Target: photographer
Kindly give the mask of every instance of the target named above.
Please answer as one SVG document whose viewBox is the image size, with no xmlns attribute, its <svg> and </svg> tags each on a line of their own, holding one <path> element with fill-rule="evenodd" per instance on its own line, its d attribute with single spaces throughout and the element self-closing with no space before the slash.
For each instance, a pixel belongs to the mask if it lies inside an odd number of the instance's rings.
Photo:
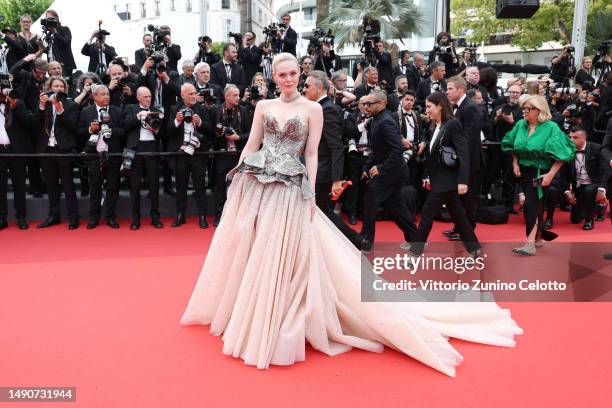
<svg viewBox="0 0 612 408">
<path fill-rule="evenodd" d="M 263 42 L 259 44 L 262 55 L 262 60 L 261 60 L 259 72 L 262 72 L 266 81 L 273 81 L 272 74 L 272 67 L 271 62 L 272 64 L 271 46 L 269 42 Z"/>
<path fill-rule="evenodd" d="M 400 105 L 393 114 L 399 125 L 404 150 L 403 157 L 408 167 L 409 173 L 407 184 L 414 187 L 417 190 L 421 190 L 420 175 L 424 171 L 421 164 L 424 158 L 424 152 L 426 145 L 425 133 L 421 131 L 424 127 L 424 123 L 419 114 L 413 110 L 416 100 L 416 94 L 412 91 L 407 89 L 401 94 Z M 417 208 L 412 208 L 414 214 Z"/>
<path fill-rule="evenodd" d="M 151 34 L 148 33 L 143 36 L 143 45 L 144 47 L 135 51 L 135 64 L 141 69 L 147 58 L 153 54 L 153 38 Z"/>
<path fill-rule="evenodd" d="M 590 91 L 594 88 L 596 82 L 592 75 L 592 70 L 593 62 L 592 58 L 587 56 L 582 59 L 581 68 L 578 70 L 574 79 L 574 83 L 582 86 L 586 88 Z"/>
<path fill-rule="evenodd" d="M 79 109 L 76 103 L 66 98 L 68 90 L 67 82 L 62 77 L 51 77 L 45 86 L 46 92 L 40 93 L 38 106 L 33 115 L 34 128 L 38 131 L 35 149 L 36 153 L 61 154 L 69 154 L 74 152 L 78 144 L 76 125 L 79 115 Z M 51 157 L 41 159 L 43 174 L 47 189 L 49 202 L 49 216 L 36 228 L 44 228 L 54 225 L 60 224 L 60 194 L 59 183 L 61 178 L 62 190 L 65 194 L 69 224 L 69 229 L 76 229 L 79 225 L 78 203 L 73 178 L 73 159 L 69 157 Z"/>
<path fill-rule="evenodd" d="M 287 52 L 295 56 L 296 56 L 297 34 L 295 30 L 290 26 L 291 20 L 291 16 L 288 14 L 284 14 L 281 18 L 282 24 L 281 28 L 277 31 L 276 36 L 276 40 L 280 45 L 279 49 L 283 52 Z"/>
<path fill-rule="evenodd" d="M 433 61 L 439 61 L 444 63 L 446 69 L 445 74 L 445 79 L 454 76 L 459 66 L 458 58 L 450 34 L 446 32 L 440 32 L 436 37 L 436 44 L 430 53 L 428 62 L 431 68 Z"/>
<path fill-rule="evenodd" d="M 390 53 L 385 51 L 384 43 L 380 41 L 375 44 L 375 46 L 373 49 L 373 53 L 377 61 L 375 66 L 378 69 L 381 85 L 385 91 L 393 82 L 393 73 L 392 62 Z"/>
<path fill-rule="evenodd" d="M 186 223 L 185 214 L 187 206 L 187 190 L 190 174 L 192 178 L 195 190 L 195 196 L 199 217 L 199 228 L 209 228 L 206 218 L 207 210 L 207 202 L 205 188 L 206 171 L 208 163 L 207 156 L 194 154 L 195 152 L 208 151 L 210 147 L 210 141 L 211 123 L 205 108 L 197 102 L 197 95 L 195 87 L 190 84 L 183 84 L 181 88 L 180 99 L 177 104 L 170 109 L 167 124 L 167 133 L 169 138 L 168 151 L 173 152 L 180 151 L 184 152 L 176 158 L 175 164 L 177 216 L 171 227 L 178 227 Z"/>
<path fill-rule="evenodd" d="M 314 63 L 312 57 L 308 55 L 304 55 L 300 60 L 300 64 L 301 72 L 298 81 L 298 92 L 302 92 L 305 83 L 308 76 L 313 69 Z"/>
<path fill-rule="evenodd" d="M 64 72 L 67 76 L 71 76 L 76 66 L 71 47 L 72 36 L 69 28 L 61 24 L 59 17 L 56 11 L 50 9 L 46 11 L 45 18 L 40 20 L 43 28 L 44 35 L 43 37 L 46 44 L 46 48 L 44 52 L 47 54 L 47 61 L 57 61 L 62 64 Z"/>
<path fill-rule="evenodd" d="M 266 82 L 262 73 L 256 73 L 253 77 L 251 82 L 251 86 L 245 89 L 244 95 L 240 102 L 242 106 L 245 106 L 250 117 L 252 117 L 255 111 L 256 106 L 259 101 L 265 99 L 274 99 L 274 95 L 269 90 Z"/>
<path fill-rule="evenodd" d="M 239 88 L 241 93 L 242 93 L 247 85 L 247 83 L 244 71 L 242 67 L 236 63 L 238 56 L 236 45 L 229 43 L 223 47 L 223 60 L 211 66 L 211 81 L 215 84 L 224 89 L 227 84 L 234 84 Z"/>
<path fill-rule="evenodd" d="M 248 84 L 255 73 L 259 71 L 260 63 L 261 65 L 262 55 L 261 50 L 255 44 L 256 35 L 252 31 L 248 31 L 243 34 L 241 45 L 238 50 L 238 60 L 245 73 L 245 79 Z"/>
<path fill-rule="evenodd" d="M 197 102 L 203 105 L 209 109 L 217 103 L 223 100 L 223 96 L 221 88 L 210 81 L 210 66 L 204 62 L 199 62 L 194 69 L 195 80 L 195 86 L 197 94 Z"/>
<path fill-rule="evenodd" d="M 425 107 L 425 100 L 431 93 L 438 92 L 444 93 L 446 90 L 446 83 L 445 79 L 446 71 L 446 67 L 442 61 L 434 61 L 429 65 L 430 73 L 430 77 L 421 81 L 418 85 L 416 94 L 418 106 Z"/>
<path fill-rule="evenodd" d="M 180 82 L 181 85 L 185 83 L 191 83 L 193 86 L 195 83 L 194 70 L 195 66 L 192 60 L 184 60 L 182 64 L 182 73 L 179 78 Z"/>
<path fill-rule="evenodd" d="M 115 209 L 119 192 L 121 157 L 109 157 L 107 153 L 121 153 L 123 149 L 125 132 L 123 126 L 123 114 L 121 109 L 110 104 L 110 91 L 105 85 L 96 85 L 91 88 L 95 104 L 82 110 L 78 123 L 78 134 L 82 139 L 87 140 L 85 151 L 91 153 L 98 153 L 98 157 L 89 161 L 89 181 L 90 187 L 89 222 L 86 229 L 92 229 L 98 226 L 102 211 L 101 204 L 103 185 L 106 189 L 104 202 L 106 223 L 110 228 L 119 228 L 115 215 Z"/>
<path fill-rule="evenodd" d="M 92 32 L 90 39 L 86 42 L 81 50 L 81 54 L 89 57 L 88 72 L 93 72 L 102 75 L 106 70 L 111 61 L 117 56 L 115 48 L 105 43 L 105 38 L 109 33 L 105 30 L 99 29 Z"/>
<path fill-rule="evenodd" d="M 334 73 L 342 70 L 342 62 L 340 56 L 335 54 L 333 47 L 333 43 L 325 42 L 320 44 L 320 48 L 313 48 L 310 53 L 314 61 L 314 69 L 325 72 L 329 78 Z M 326 37 L 323 37 L 323 41 L 326 41 Z M 330 37 L 332 42 L 334 37 Z"/>
<path fill-rule="evenodd" d="M 212 65 L 220 61 L 221 57 L 217 54 L 212 51 L 212 39 L 208 36 L 203 36 L 198 38 L 198 42 L 199 48 L 197 53 L 193 60 L 194 64 L 202 62 Z"/>
<path fill-rule="evenodd" d="M 92 85 L 97 84 L 101 84 L 100 78 L 94 73 L 89 72 L 80 76 L 79 80 L 77 82 L 77 86 L 76 91 L 78 95 L 75 96 L 74 101 L 79 105 L 80 109 L 82 109 L 93 104 L 94 104 L 93 97 L 91 91 Z"/>
<path fill-rule="evenodd" d="M 371 66 L 364 69 L 363 73 L 363 77 L 365 80 L 363 84 L 359 86 L 355 89 L 355 95 L 357 99 L 361 99 L 361 97 L 367 95 L 374 90 L 380 90 L 381 88 L 379 84 L 379 73 L 377 68 Z"/>
<path fill-rule="evenodd" d="M 550 78 L 556 82 L 563 83 L 565 87 L 569 85 L 569 77 L 573 76 L 574 68 L 574 58 L 572 54 L 574 51 L 574 47 L 570 46 L 565 46 L 559 56 L 552 58 L 551 63 L 552 63 L 551 70 Z"/>
<path fill-rule="evenodd" d="M 234 85 L 230 84 L 224 90 L 224 94 L 225 102 L 212 108 L 211 113 L 211 122 L 215 128 L 214 150 L 219 151 L 238 151 L 242 150 L 248 139 L 252 120 L 245 107 L 239 105 L 240 97 L 238 88 Z M 238 164 L 239 155 L 219 155 L 215 156 L 213 168 L 215 180 L 215 203 L 216 207 L 215 216 L 213 223 L 215 227 L 219 224 L 224 206 L 227 199 L 227 185 L 226 176 L 228 172 Z"/>
<path fill-rule="evenodd" d="M 413 59 L 413 63 L 410 65 L 409 70 L 407 77 L 409 81 L 409 88 L 416 92 L 419 82 L 428 77 L 427 67 L 425 63 L 424 55 L 420 53 L 415 53 Z"/>
<path fill-rule="evenodd" d="M 112 63 L 108 69 L 109 80 L 108 87 L 110 94 L 110 104 L 118 107 L 122 109 L 127 105 L 135 102 L 135 91 L 136 89 L 135 84 L 128 82 L 128 77 L 127 68 L 122 65 Z"/>
<path fill-rule="evenodd" d="M 131 104 L 126 106 L 124 112 L 124 127 L 127 134 L 127 148 L 135 151 L 136 155 L 131 165 L 130 180 L 130 193 L 132 209 L 132 221 L 130 229 L 135 230 L 140 229 L 140 192 L 142 176 L 146 174 L 149 189 L 151 224 L 156 228 L 164 227 L 160 220 L 159 205 L 159 157 L 144 157 L 137 154 L 145 152 L 159 152 L 158 146 L 157 135 L 162 124 L 163 112 L 151 107 L 152 96 L 150 90 L 145 87 L 139 87 L 136 92 L 138 104 Z"/>
<path fill-rule="evenodd" d="M 10 172 L 14 196 L 15 215 L 19 229 L 28 229 L 26 218 L 27 213 L 26 206 L 26 158 L 9 157 L 13 154 L 26 153 L 33 153 L 32 144 L 30 138 L 33 129 L 32 122 L 32 113 L 21 100 L 17 99 L 16 95 L 12 94 L 8 80 L 8 75 L 4 75 L 1 79 L 0 108 L 0 230 L 8 227 L 7 217 L 8 213 L 8 204 L 7 200 L 8 188 L 8 176 Z"/>
<path fill-rule="evenodd" d="M 172 43 L 171 34 L 171 28 L 167 25 L 163 25 L 159 27 L 159 36 L 163 37 L 163 41 L 161 45 L 161 50 L 167 57 L 167 66 L 170 71 L 178 71 L 177 65 L 182 56 L 180 46 L 177 44 Z"/>
<path fill-rule="evenodd" d="M 399 75 L 403 75 L 408 77 L 408 74 L 410 66 L 409 62 L 410 58 L 410 51 L 406 50 L 400 51 L 398 63 L 397 65 L 393 67 L 393 79 L 395 80 Z M 416 86 L 416 82 L 415 84 L 412 86 Z"/>
<path fill-rule="evenodd" d="M 36 54 L 30 54 L 15 64 L 9 72 L 13 77 L 13 84 L 14 88 L 28 107 L 33 112 L 37 108 L 39 96 L 42 91 L 45 79 L 48 69 L 48 63 L 41 59 L 36 59 Z"/>
<path fill-rule="evenodd" d="M 332 82 L 334 87 L 334 101 L 337 106 L 344 110 L 356 100 L 356 96 L 352 93 L 347 91 L 347 74 L 340 70 L 333 73 L 331 77 Z"/>
</svg>

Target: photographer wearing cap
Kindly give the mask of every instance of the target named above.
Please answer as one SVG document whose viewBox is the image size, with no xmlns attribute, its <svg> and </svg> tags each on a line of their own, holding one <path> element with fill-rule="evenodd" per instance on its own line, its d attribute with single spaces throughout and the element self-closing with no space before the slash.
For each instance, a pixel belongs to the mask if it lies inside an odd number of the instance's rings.
<svg viewBox="0 0 612 408">
<path fill-rule="evenodd" d="M 65 80 L 60 77 L 51 77 L 44 88 L 48 91 L 40 94 L 38 107 L 34 113 L 33 120 L 34 128 L 39 132 L 35 147 L 36 153 L 66 154 L 74 152 L 78 144 L 76 124 L 79 116 L 79 109 L 76 103 L 66 98 L 68 86 Z M 36 228 L 45 228 L 60 223 L 60 194 L 59 183 L 61 178 L 62 190 L 65 194 L 69 224 L 69 229 L 76 229 L 79 225 L 78 203 L 73 178 L 73 158 L 52 157 L 40 159 L 49 199 L 49 216 Z"/>
<path fill-rule="evenodd" d="M 127 149 L 133 150 L 137 153 L 150 152 L 158 152 L 158 141 L 157 136 L 161 126 L 164 112 L 151 106 L 152 96 L 149 89 L 145 87 L 139 87 L 136 92 L 138 103 L 127 105 L 124 110 L 124 127 L 127 134 Z M 159 205 L 159 157 L 144 157 L 137 154 L 131 164 L 130 179 L 130 193 L 132 209 L 132 222 L 130 228 L 134 230 L 140 229 L 140 190 L 142 177 L 146 174 L 149 189 L 151 224 L 158 229 L 164 227 L 160 220 Z"/>
<path fill-rule="evenodd" d="M 0 78 L 1 89 L 0 98 L 0 230 L 7 227 L 8 204 L 7 200 L 8 186 L 8 176 L 10 172 L 14 196 L 15 215 L 19 229 L 28 229 L 26 220 L 26 158 L 5 157 L 7 155 L 25 153 L 32 153 L 33 149 L 30 136 L 33 130 L 32 121 L 32 113 L 25 105 L 23 101 L 19 100 L 11 89 L 7 74 Z"/>
<path fill-rule="evenodd" d="M 98 153 L 98 157 L 89 161 L 90 194 L 89 221 L 86 229 L 92 229 L 98 226 L 101 214 L 102 185 L 107 189 L 104 202 L 106 223 L 112 228 L 119 228 L 115 215 L 115 209 L 119 192 L 121 157 L 108 157 L 107 153 L 121 153 L 123 149 L 125 132 L 123 126 L 123 114 L 122 109 L 110 104 L 110 91 L 105 85 L 96 85 L 91 88 L 95 104 L 83 109 L 79 118 L 78 133 L 82 139 L 87 140 L 86 151 Z"/>
<path fill-rule="evenodd" d="M 63 66 L 64 72 L 67 76 L 71 76 L 73 71 L 76 67 L 74 58 L 71 47 L 72 36 L 69 28 L 61 24 L 59 17 L 56 11 L 50 9 L 46 11 L 45 18 L 41 19 L 41 24 L 44 33 L 43 38 L 46 47 L 45 52 L 47 55 L 47 61 L 59 61 Z"/>
<path fill-rule="evenodd" d="M 224 95 L 225 103 L 214 106 L 211 110 L 211 123 L 213 124 L 215 133 L 214 144 L 214 150 L 219 151 L 241 151 L 248 139 L 251 125 L 251 118 L 244 106 L 239 105 L 240 97 L 239 90 L 235 85 L 229 84 L 224 91 Z M 225 202 L 227 198 L 227 185 L 226 176 L 228 172 L 238 164 L 239 155 L 221 155 L 215 156 L 214 162 L 215 192 L 216 215 L 213 224 L 215 227 L 219 224 Z"/>
<path fill-rule="evenodd" d="M 185 213 L 187 206 L 187 188 L 190 174 L 193 180 L 195 191 L 195 195 L 199 216 L 199 228 L 209 228 L 206 220 L 207 208 L 207 202 L 205 190 L 205 180 L 208 158 L 204 155 L 195 155 L 194 152 L 208 151 L 210 146 L 211 123 L 208 114 L 203 106 L 197 103 L 197 95 L 195 87 L 190 84 L 182 84 L 181 89 L 181 96 L 176 105 L 171 108 L 168 115 L 167 132 L 169 138 L 168 151 L 173 152 L 180 151 L 184 152 L 175 159 L 176 195 L 177 216 L 171 227 L 178 227 L 186 222 Z"/>
<path fill-rule="evenodd" d="M 102 75 L 106 70 L 110 63 L 117 55 L 115 48 L 105 43 L 106 35 L 111 34 L 100 28 L 92 32 L 89 40 L 86 42 L 81 50 L 82 55 L 89 57 L 88 72 L 93 72 Z"/>
</svg>

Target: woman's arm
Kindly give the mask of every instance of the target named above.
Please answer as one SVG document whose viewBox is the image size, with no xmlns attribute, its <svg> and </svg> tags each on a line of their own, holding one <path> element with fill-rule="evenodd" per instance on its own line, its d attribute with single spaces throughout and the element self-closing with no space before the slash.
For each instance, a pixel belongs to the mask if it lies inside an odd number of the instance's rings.
<svg viewBox="0 0 612 408">
<path fill-rule="evenodd" d="M 549 172 L 541 176 L 543 177 L 542 184 L 543 187 L 546 187 L 550 185 L 554 177 L 563 165 L 565 163 L 564 161 L 560 161 L 558 160 L 553 164 Z"/>
<path fill-rule="evenodd" d="M 309 132 L 304 155 L 305 157 L 305 161 L 309 182 L 314 193 L 315 187 L 318 163 L 318 147 L 321 137 L 322 132 L 323 116 L 322 106 L 313 103 L 309 111 L 308 120 Z"/>
<path fill-rule="evenodd" d="M 239 166 L 245 157 L 254 152 L 258 151 L 262 143 L 264 131 L 263 128 L 263 117 L 265 113 L 268 102 L 264 100 L 257 103 L 249 136 L 246 144 L 241 153 L 238 164 Z"/>
</svg>

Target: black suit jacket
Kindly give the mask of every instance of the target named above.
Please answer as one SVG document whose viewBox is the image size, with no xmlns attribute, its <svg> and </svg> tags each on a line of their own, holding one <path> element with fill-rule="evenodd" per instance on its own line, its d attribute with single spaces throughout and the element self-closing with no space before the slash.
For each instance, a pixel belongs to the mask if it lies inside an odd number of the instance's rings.
<svg viewBox="0 0 612 408">
<path fill-rule="evenodd" d="M 169 71 L 178 71 L 177 65 L 182 56 L 180 46 L 176 44 L 172 44 L 170 47 L 166 47 L 165 50 L 166 56 L 168 57 L 167 66 Z"/>
<path fill-rule="evenodd" d="M 469 154 L 467 141 L 465 137 L 464 131 L 459 121 L 453 118 L 447 121 L 442 127 L 431 149 L 428 142 L 426 149 L 426 169 L 423 177 L 429 177 L 431 186 L 433 192 L 440 192 L 457 191 L 457 184 L 468 184 L 469 176 Z M 444 165 L 441 161 L 439 149 L 441 145 L 454 147 L 458 157 L 458 167 L 454 168 L 450 168 Z M 433 137 L 433 130 L 431 130 L 432 135 Z"/>
<path fill-rule="evenodd" d="M 470 172 L 472 173 L 476 172 L 480 169 L 481 145 L 480 134 L 484 126 L 483 117 L 480 110 L 477 105 L 466 96 L 462 103 L 456 108 L 455 117 L 461 124 L 464 130 L 467 139 L 470 159 Z"/>
<path fill-rule="evenodd" d="M 373 88 L 369 86 L 365 83 L 363 83 L 356 88 L 355 89 L 355 95 L 358 101 L 361 97 L 369 94 Z"/>
<path fill-rule="evenodd" d="M 31 134 L 34 129 L 33 126 L 32 114 L 23 101 L 17 100 L 16 105 L 14 109 L 10 109 L 7 104 L 4 109 L 7 109 L 5 127 L 12 147 L 16 153 L 33 153 L 33 146 L 31 138 Z"/>
<path fill-rule="evenodd" d="M 90 58 L 88 66 L 88 72 L 96 72 L 99 62 L 99 51 L 95 44 L 96 43 L 85 43 L 81 50 L 81 54 Z M 105 48 L 104 53 L 106 60 L 106 68 L 110 63 L 117 55 L 117 54 L 113 46 L 106 44 L 104 46 Z"/>
<path fill-rule="evenodd" d="M 414 130 L 414 139 L 413 143 L 414 145 L 418 144 L 422 142 L 426 142 L 425 137 L 422 131 L 423 124 L 420 118 L 416 112 L 412 110 L 411 116 L 415 125 Z M 393 114 L 394 119 L 397 120 L 402 138 L 406 138 L 404 137 L 407 136 L 407 125 L 402 114 L 401 116 L 399 111 L 395 111 Z"/>
<path fill-rule="evenodd" d="M 176 102 L 176 98 L 180 95 L 180 75 L 175 71 L 169 71 L 168 73 L 170 80 L 167 84 L 162 81 L 162 105 L 167 113 Z M 149 70 L 144 77 L 140 72 L 137 81 L 137 87 L 144 86 L 149 89 L 153 97 L 152 104 L 155 104 L 155 99 L 157 84 L 157 76 L 155 70 Z"/>
<path fill-rule="evenodd" d="M 53 46 L 53 52 L 54 60 L 59 61 L 63 66 L 63 73 L 66 77 L 72 75 L 72 71 L 76 68 L 75 62 L 71 47 L 71 43 L 72 37 L 70 29 L 66 26 L 60 26 L 54 35 Z"/>
<path fill-rule="evenodd" d="M 335 72 L 342 70 L 342 61 L 340 56 L 336 55 L 332 49 L 328 56 L 323 55 L 322 54 L 320 58 L 316 56 L 313 57 L 314 61 L 314 69 L 319 70 L 325 72 L 330 77 L 334 71 Z"/>
<path fill-rule="evenodd" d="M 206 52 L 201 48 L 200 48 L 194 59 L 194 64 L 198 64 L 200 62 L 205 62 L 209 64 L 211 66 L 221 60 L 221 57 L 217 54 L 211 51 L 210 52 Z"/>
<path fill-rule="evenodd" d="M 364 168 L 366 172 L 373 166 L 377 166 L 379 174 L 377 177 L 383 178 L 383 185 L 395 184 L 405 182 L 408 178 L 408 170 L 402 156 L 404 150 L 398 124 L 389 111 L 384 109 L 369 122 L 367 126 L 369 141 L 372 151 Z"/>
<path fill-rule="evenodd" d="M 342 180 L 344 167 L 343 121 L 343 117 L 340 109 L 335 105 L 331 99 L 326 97 L 319 101 L 323 109 L 323 127 L 321 139 L 318 148 L 318 165 L 316 183 L 329 183 Z"/>
<path fill-rule="evenodd" d="M 394 79 L 392 71 L 393 70 L 392 66 L 391 57 L 390 53 L 386 52 L 380 53 L 375 49 L 373 52 L 377 60 L 376 67 L 378 71 L 379 75 L 379 81 L 386 81 L 388 86 L 389 85 L 393 86 L 393 79 Z"/>
<path fill-rule="evenodd" d="M 410 89 L 416 92 L 418 84 L 420 83 L 421 79 L 420 73 L 414 64 L 410 64 L 408 67 L 406 75 L 407 76 L 409 89 Z"/>
<path fill-rule="evenodd" d="M 297 37 L 297 32 L 291 27 L 289 27 L 286 32 L 285 35 L 283 42 L 282 52 L 286 52 L 290 53 L 295 56 L 296 54 Z"/>
<path fill-rule="evenodd" d="M 585 169 L 593 184 L 597 185 L 597 187 L 606 188 L 607 181 L 606 177 L 609 167 L 609 160 L 607 160 L 602 152 L 602 146 L 596 143 L 591 142 L 587 142 L 585 147 L 584 160 Z M 561 173 L 563 191 L 568 191 L 571 184 L 573 190 L 577 189 L 576 170 L 576 158 L 581 153 L 578 153 L 568 162 L 564 164 Z"/>
<path fill-rule="evenodd" d="M 135 149 L 139 142 L 140 136 L 141 122 L 136 115 L 141 111 L 140 104 L 130 104 L 126 105 L 123 111 L 123 127 L 127 137 L 126 147 L 130 149 Z M 158 134 L 154 133 L 155 139 L 158 140 Z"/>
<path fill-rule="evenodd" d="M 238 150 L 243 149 L 248 139 L 252 122 L 252 119 L 250 114 L 245 106 L 238 105 L 237 107 L 239 114 L 232 115 L 231 121 L 223 117 L 223 104 L 217 104 L 210 109 L 211 138 L 215 141 L 213 145 L 214 150 L 227 149 L 227 140 L 224 135 L 220 136 L 216 134 L 216 128 L 217 124 L 221 124 L 223 126 L 230 126 L 234 128 L 241 140 L 235 142 Z"/>
<path fill-rule="evenodd" d="M 171 152 L 178 151 L 183 142 L 184 132 L 184 122 L 181 122 L 178 127 L 175 124 L 176 113 L 186 107 L 180 98 L 178 103 L 170 109 L 168 117 L 166 130 L 168 139 L 168 151 Z M 195 128 L 200 137 L 200 146 L 197 151 L 206 151 L 212 147 L 212 140 L 211 136 L 212 128 L 209 114 L 205 107 L 199 104 L 195 104 L 190 109 L 202 119 L 202 124 Z"/>
<path fill-rule="evenodd" d="M 203 87 L 199 85 L 198 86 L 197 80 L 194 85 L 196 89 L 197 93 L 203 90 L 211 89 L 213 90 L 213 94 L 215 98 L 215 103 L 220 103 L 224 102 L 224 97 L 222 89 L 217 85 L 213 83 L 210 81 Z"/>
<path fill-rule="evenodd" d="M 260 65 L 262 57 L 261 50 L 255 45 L 249 48 L 244 48 L 241 46 L 238 50 L 238 60 L 244 71 L 246 83 L 249 84 L 252 78 L 260 69 Z"/>
<path fill-rule="evenodd" d="M 59 148 L 63 150 L 69 150 L 77 147 L 78 142 L 76 125 L 79 119 L 79 107 L 73 100 L 67 100 L 63 103 L 64 111 L 61 115 L 56 115 L 54 130 L 54 136 L 57 141 Z M 41 110 L 37 107 L 34 113 L 33 118 L 34 127 L 38 133 L 35 149 L 37 153 L 42 153 L 46 150 L 49 140 L 49 136 L 45 129 L 45 125 L 52 122 L 52 108 L 51 104 L 47 104 L 44 110 Z"/>
<path fill-rule="evenodd" d="M 431 94 L 431 89 L 432 81 L 429 77 L 419 82 L 416 93 L 416 103 L 424 107 L 426 98 Z M 446 91 L 446 81 L 443 79 L 439 81 L 441 91 Z"/>
<path fill-rule="evenodd" d="M 142 67 L 147 58 L 147 53 L 144 48 L 142 48 L 135 51 L 135 63 L 139 68 L 143 68 Z"/>
<path fill-rule="evenodd" d="M 20 60 L 10 69 L 9 73 L 13 75 L 13 86 L 30 111 L 33 112 L 38 108 L 39 97 L 43 87 L 43 82 L 37 82 L 34 78 L 31 69 L 31 65 L 24 60 Z"/>
<path fill-rule="evenodd" d="M 227 79 L 227 74 L 223 60 L 211 66 L 211 77 L 210 81 L 219 86 L 223 90 L 228 83 L 236 85 L 239 89 L 241 94 L 242 94 L 247 85 L 246 79 L 244 71 L 241 66 L 235 63 L 231 64 L 231 78 Z"/>
<path fill-rule="evenodd" d="M 121 153 L 125 144 L 125 137 L 126 135 L 123 122 L 123 111 L 119 108 L 110 104 L 107 108 L 110 116 L 109 126 L 112 131 L 110 139 L 105 139 L 105 142 L 108 146 L 108 151 L 111 153 Z M 85 142 L 90 138 L 89 128 L 91 122 L 98 119 L 98 114 L 96 105 L 94 104 L 83 109 L 79 118 L 77 132 L 80 138 Z"/>
</svg>

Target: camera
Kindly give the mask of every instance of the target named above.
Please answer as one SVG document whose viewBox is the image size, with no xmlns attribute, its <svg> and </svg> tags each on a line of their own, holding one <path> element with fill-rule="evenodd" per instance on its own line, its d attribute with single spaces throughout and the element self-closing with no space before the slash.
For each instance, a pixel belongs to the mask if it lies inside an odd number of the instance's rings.
<svg viewBox="0 0 612 408">
<path fill-rule="evenodd" d="M 0 73 L 0 91 L 2 95 L 7 96 L 14 99 L 18 97 L 18 95 L 17 91 L 12 88 L 12 75 L 8 74 Z"/>
<path fill-rule="evenodd" d="M 149 57 L 153 59 L 155 65 L 154 66 L 155 71 L 160 72 L 164 72 L 166 71 L 166 67 L 164 63 L 166 57 L 164 53 L 157 51 L 156 51 Z"/>
<path fill-rule="evenodd" d="M 184 108 L 179 111 L 183 116 L 183 121 L 186 123 L 192 123 L 193 119 L 193 110 L 192 110 L 189 108 Z"/>
<path fill-rule="evenodd" d="M 511 115 L 513 110 L 513 107 L 509 104 L 505 103 L 501 108 L 502 115 Z"/>
<path fill-rule="evenodd" d="M 153 42 L 155 51 L 159 51 L 165 47 L 165 37 L 171 34 L 169 30 L 149 24 L 147 27 L 147 30 L 152 33 L 154 41 Z"/>
<path fill-rule="evenodd" d="M 212 43 L 212 39 L 208 36 L 205 35 L 203 36 L 198 37 L 198 46 L 201 48 L 205 48 L 205 44 L 210 43 Z"/>
<path fill-rule="evenodd" d="M 242 37 L 243 37 L 241 33 L 235 33 L 229 32 L 228 35 L 228 37 L 234 38 L 236 44 L 240 44 L 242 41 Z"/>
<path fill-rule="evenodd" d="M 269 25 L 263 29 L 263 34 L 268 35 L 266 36 L 272 37 L 276 36 L 278 32 L 283 32 L 286 28 L 285 24 L 283 23 L 276 23 L 274 22 Z"/>
<path fill-rule="evenodd" d="M 40 23 L 43 28 L 43 29 L 48 30 L 52 28 L 57 28 L 59 24 L 59 22 L 53 17 L 48 17 L 40 19 Z"/>
<path fill-rule="evenodd" d="M 110 33 L 110 32 L 101 28 L 102 22 L 102 20 L 99 20 L 98 23 L 98 31 L 95 36 L 97 38 L 98 42 L 102 43 L 105 41 L 105 37 L 111 34 Z"/>
<path fill-rule="evenodd" d="M 105 110 L 101 110 L 100 115 L 100 120 L 94 121 L 99 124 L 100 128 L 99 132 L 95 134 L 91 134 L 86 144 L 86 149 L 95 151 L 100 137 L 103 139 L 109 139 L 111 136 L 111 132 L 109 124 L 110 122 L 110 114 Z"/>
<path fill-rule="evenodd" d="M 333 47 L 334 43 L 335 37 L 332 33 L 332 30 L 330 29 L 326 32 L 319 28 L 315 28 L 313 31 L 312 37 L 309 42 L 308 49 L 314 51 L 321 51 L 323 45 L 326 44 Z"/>
<path fill-rule="evenodd" d="M 261 90 L 259 86 L 254 85 L 249 87 L 248 90 L 250 93 L 249 101 L 253 101 L 253 100 L 257 101 L 265 98 L 265 95 L 260 94 Z"/>
<path fill-rule="evenodd" d="M 567 52 L 570 53 L 574 53 L 575 51 L 575 47 L 571 46 L 567 46 L 569 47 L 566 47 Z"/>
<path fill-rule="evenodd" d="M 65 103 L 65 102 L 67 98 L 67 94 L 63 92 L 58 92 L 56 93 L 52 91 L 48 91 L 44 93 L 49 97 L 49 98 L 54 97 L 58 102 Z M 47 103 L 51 103 L 50 99 L 49 101 L 48 99 Z"/>
<path fill-rule="evenodd" d="M 164 110 L 162 106 L 158 107 L 152 107 L 147 115 L 142 121 L 143 125 L 147 125 L 155 132 L 159 130 L 162 124 L 162 120 L 164 117 Z"/>
<path fill-rule="evenodd" d="M 209 89 L 203 89 L 199 90 L 198 95 L 204 97 L 204 103 L 207 104 L 215 104 L 216 102 L 216 98 L 214 94 L 214 90 L 211 88 L 207 88 Z"/>
<path fill-rule="evenodd" d="M 354 155 L 359 153 L 357 146 L 355 139 L 352 138 L 348 140 L 348 151 L 349 155 Z"/>
<path fill-rule="evenodd" d="M 231 140 L 227 140 L 227 150 L 230 152 L 236 151 L 236 145 L 235 141 Z M 237 134 L 236 130 L 232 127 L 231 126 L 224 129 L 224 136 L 228 136 L 236 133 Z"/>
<path fill-rule="evenodd" d="M 121 165 L 120 172 L 124 175 L 128 175 L 130 170 L 132 170 L 134 161 L 135 159 L 136 152 L 132 149 L 124 148 L 122 154 L 122 156 L 123 160 Z"/>
<path fill-rule="evenodd" d="M 193 134 L 191 134 L 188 140 L 183 142 L 182 147 L 181 145 L 180 150 L 192 156 L 193 156 L 195 152 L 200 146 L 200 142 L 198 138 L 194 132 Z"/>
<path fill-rule="evenodd" d="M 607 55 L 609 52 L 610 45 L 612 42 L 612 40 L 607 40 L 609 41 L 602 42 L 597 49 L 597 53 L 601 55 Z"/>
<path fill-rule="evenodd" d="M 577 92 L 576 88 L 572 87 L 558 87 L 560 88 L 555 88 L 555 92 L 559 94 L 575 95 Z"/>
</svg>

